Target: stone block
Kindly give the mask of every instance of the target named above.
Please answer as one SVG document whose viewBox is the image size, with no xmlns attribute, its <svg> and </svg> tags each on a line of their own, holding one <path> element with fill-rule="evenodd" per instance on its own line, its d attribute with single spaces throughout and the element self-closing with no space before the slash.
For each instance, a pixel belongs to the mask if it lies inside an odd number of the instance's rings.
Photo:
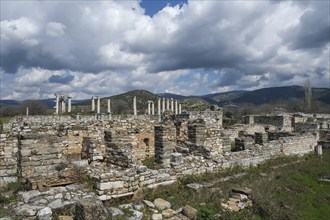
<svg viewBox="0 0 330 220">
<path fill-rule="evenodd" d="M 98 183 L 97 185 L 97 189 L 102 190 L 104 190 L 115 189 L 124 187 L 124 181 L 115 181 L 113 182 Z"/>
<path fill-rule="evenodd" d="M 52 210 L 48 207 L 46 207 L 38 211 L 37 215 L 37 219 L 40 220 L 51 220 L 52 218 Z"/>
<path fill-rule="evenodd" d="M 158 198 L 154 200 L 154 203 L 156 207 L 162 210 L 171 208 L 171 206 L 170 202 L 167 201 L 163 199 L 159 198 Z"/>
</svg>

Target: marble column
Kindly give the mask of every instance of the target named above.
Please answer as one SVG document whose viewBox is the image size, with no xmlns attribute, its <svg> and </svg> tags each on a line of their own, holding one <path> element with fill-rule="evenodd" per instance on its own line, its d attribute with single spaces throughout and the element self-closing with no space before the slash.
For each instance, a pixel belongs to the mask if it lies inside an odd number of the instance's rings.
<svg viewBox="0 0 330 220">
<path fill-rule="evenodd" d="M 166 111 L 165 110 L 165 98 L 163 98 L 162 103 L 162 112 Z"/>
<path fill-rule="evenodd" d="M 133 101 L 133 107 L 134 115 L 137 115 L 137 111 L 136 100 L 136 96 L 134 96 Z"/>
<path fill-rule="evenodd" d="M 97 97 L 97 114 L 100 114 L 100 97 Z"/>
<path fill-rule="evenodd" d="M 29 114 L 29 107 L 26 107 L 26 116 L 30 115 Z"/>
<path fill-rule="evenodd" d="M 166 110 L 169 110 L 170 108 L 170 100 L 168 98 L 166 101 Z"/>
<path fill-rule="evenodd" d="M 92 101 L 91 99 L 92 103 L 92 112 L 96 111 L 95 110 L 95 97 L 92 97 Z"/>
<path fill-rule="evenodd" d="M 178 101 L 176 99 L 175 104 L 175 114 L 178 114 Z"/>
<path fill-rule="evenodd" d="M 161 98 L 158 98 L 158 115 L 162 114 L 161 113 Z"/>
<path fill-rule="evenodd" d="M 171 111 L 174 112 L 174 101 L 172 97 L 171 100 Z"/>
<path fill-rule="evenodd" d="M 71 97 L 69 96 L 67 97 L 68 101 L 68 111 L 70 114 L 71 110 Z"/>
<path fill-rule="evenodd" d="M 183 113 L 182 112 L 182 106 L 183 105 L 179 104 L 179 114 Z"/>
<path fill-rule="evenodd" d="M 148 101 L 148 115 L 152 114 L 151 113 L 151 101 Z"/>
<path fill-rule="evenodd" d="M 65 97 L 63 96 L 61 96 L 61 104 L 62 110 L 62 114 L 66 112 L 65 99 Z"/>
<path fill-rule="evenodd" d="M 155 108 L 153 100 L 151 103 L 152 110 L 151 108 L 152 111 L 151 112 L 153 116 L 155 113 Z"/>
<path fill-rule="evenodd" d="M 55 108 L 55 114 L 58 115 L 59 113 L 59 95 L 58 94 L 54 94 L 56 97 L 55 103 L 56 101 Z"/>
<path fill-rule="evenodd" d="M 109 99 L 107 99 L 107 113 L 110 114 L 111 112 L 111 100 Z"/>
</svg>

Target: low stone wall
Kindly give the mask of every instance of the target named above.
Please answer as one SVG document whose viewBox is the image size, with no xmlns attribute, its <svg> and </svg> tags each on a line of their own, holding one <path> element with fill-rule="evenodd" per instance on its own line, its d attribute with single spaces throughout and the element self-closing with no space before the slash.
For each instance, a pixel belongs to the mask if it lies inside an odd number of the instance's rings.
<svg viewBox="0 0 330 220">
<path fill-rule="evenodd" d="M 173 184 L 177 178 L 186 175 L 199 174 L 207 172 L 215 172 L 237 166 L 246 167 L 255 166 L 267 160 L 286 155 L 303 155 L 312 152 L 317 143 L 313 135 L 304 136 L 287 137 L 272 141 L 262 145 L 255 145 L 250 149 L 237 152 L 228 152 L 223 155 L 218 155 L 207 160 L 203 155 L 190 155 L 183 157 L 183 163 L 172 165 L 171 167 L 157 170 L 151 170 L 144 166 L 134 166 L 128 169 L 123 169 L 117 166 L 105 167 L 96 167 L 90 169 L 90 177 L 97 182 L 97 193 L 100 200 L 108 200 L 114 198 L 129 196 L 133 195 L 138 189 L 143 187 L 152 188 L 162 185 Z"/>
<path fill-rule="evenodd" d="M 253 122 L 254 124 L 271 125 L 276 126 L 279 130 L 286 131 L 292 131 L 292 124 L 291 126 L 292 121 L 291 118 L 293 118 L 289 115 L 254 115 L 253 118 Z"/>
<path fill-rule="evenodd" d="M 283 149 L 283 153 L 286 155 L 301 155 L 315 151 L 314 150 L 315 146 L 317 146 L 317 141 L 316 137 L 310 134 L 310 135 L 299 136 L 291 137 L 283 137 L 278 140 L 282 143 Z"/>
<path fill-rule="evenodd" d="M 217 111 L 211 111 L 189 112 L 189 119 L 194 120 L 198 119 L 202 119 L 205 121 L 206 127 L 212 127 L 217 129 L 222 128 L 223 114 L 223 110 L 221 109 Z"/>
<path fill-rule="evenodd" d="M 0 134 L 0 188 L 6 186 L 8 183 L 17 181 L 17 158 L 18 146 L 18 142 L 16 137 L 9 134 L 3 134 Z"/>
<path fill-rule="evenodd" d="M 18 149 L 18 167 L 19 175 L 23 180 L 36 177 L 47 176 L 51 175 L 57 172 L 61 169 L 60 164 L 67 164 L 66 160 L 63 156 L 63 152 L 68 142 L 66 136 L 60 136 L 40 133 L 36 134 L 24 133 L 19 136 Z"/>
<path fill-rule="evenodd" d="M 297 132 L 302 133 L 300 132 L 305 132 L 314 131 L 318 129 L 319 129 L 319 125 L 316 123 L 312 123 L 305 122 L 301 123 L 295 123 L 295 126 L 294 131 Z"/>
</svg>

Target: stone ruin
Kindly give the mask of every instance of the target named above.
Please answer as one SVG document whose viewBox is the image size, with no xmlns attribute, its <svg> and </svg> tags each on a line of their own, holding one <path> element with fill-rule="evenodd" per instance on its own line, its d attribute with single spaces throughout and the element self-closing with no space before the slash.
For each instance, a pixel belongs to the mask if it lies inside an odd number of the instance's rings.
<svg viewBox="0 0 330 220">
<path fill-rule="evenodd" d="M 67 115 L 39 116 L 20 116 L 5 124 L 0 138 L 0 186 L 3 187 L 11 182 L 19 181 L 31 190 L 43 190 L 58 186 L 63 186 L 77 182 L 80 174 L 84 174 L 97 184 L 95 198 L 103 201 L 121 197 L 132 196 L 140 189 L 144 187 L 151 188 L 174 183 L 178 177 L 185 175 L 198 174 L 206 172 L 214 172 L 237 166 L 247 167 L 254 166 L 272 158 L 284 155 L 301 155 L 312 152 L 319 143 L 327 147 L 330 141 L 330 115 L 312 115 L 313 121 L 301 119 L 303 117 L 310 119 L 311 115 L 298 116 L 289 114 L 268 116 L 247 116 L 245 120 L 246 124 L 240 124 L 228 129 L 222 127 L 222 110 L 183 113 L 175 110 L 165 109 L 161 115 L 153 115 L 152 104 L 150 102 L 148 115 L 133 115 L 125 117 L 113 117 L 106 119 L 89 115 L 82 115 L 78 118 Z M 148 168 L 141 162 L 147 158 L 153 158 L 162 168 L 156 170 Z M 65 203 L 67 199 L 60 197 L 61 202 Z"/>
</svg>

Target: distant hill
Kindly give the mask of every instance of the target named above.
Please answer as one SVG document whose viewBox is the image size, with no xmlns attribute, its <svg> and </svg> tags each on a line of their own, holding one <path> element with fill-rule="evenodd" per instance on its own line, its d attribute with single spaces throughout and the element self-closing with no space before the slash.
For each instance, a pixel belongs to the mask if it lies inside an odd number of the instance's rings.
<svg viewBox="0 0 330 220">
<path fill-rule="evenodd" d="M 187 96 L 179 95 L 171 93 L 161 93 L 157 95 L 163 98 L 171 99 L 172 98 L 178 100 L 183 100 L 187 98 Z"/>
<path fill-rule="evenodd" d="M 265 88 L 252 91 L 233 91 L 220 93 L 208 94 L 200 96 L 185 96 L 176 94 L 168 93 L 154 94 L 148 91 L 142 90 L 135 90 L 113 96 L 101 98 L 101 112 L 106 112 L 107 108 L 107 98 L 111 98 L 111 104 L 112 112 L 116 114 L 133 114 L 133 97 L 137 96 L 137 107 L 140 115 L 146 113 L 148 104 L 147 105 L 148 100 L 153 101 L 155 106 L 155 114 L 157 111 L 158 103 L 158 98 L 164 97 L 168 99 L 172 98 L 181 102 L 184 110 L 191 110 L 195 109 L 202 110 L 207 108 L 211 105 L 228 106 L 228 105 L 237 106 L 247 103 L 258 105 L 269 104 L 278 102 L 278 101 L 289 104 L 303 101 L 305 96 L 304 87 L 300 86 L 286 86 L 284 87 L 279 87 Z M 330 88 L 312 88 L 312 97 L 314 101 L 330 105 Z M 90 99 L 86 100 L 78 100 L 72 99 L 73 111 L 84 112 L 91 112 L 91 103 Z M 0 100 L 0 106 L 17 106 L 25 101 L 5 100 Z M 53 108 L 55 104 L 55 98 L 39 100 L 40 101 L 50 108 Z"/>
<path fill-rule="evenodd" d="M 240 94 L 236 97 L 226 100 L 222 100 L 218 102 L 218 105 L 222 106 L 229 101 L 232 103 L 236 104 L 249 103 L 257 105 L 272 103 L 279 101 L 287 102 L 291 102 L 299 100 L 304 99 L 305 96 L 304 87 L 300 86 L 288 86 L 284 87 L 276 87 L 260 89 L 252 91 L 248 91 Z M 330 89 L 324 88 L 312 88 L 312 96 L 314 101 L 318 101 L 322 102 L 326 104 L 330 104 Z"/>
<path fill-rule="evenodd" d="M 19 101 L 13 100 L 0 100 L 0 106 L 7 105 L 18 105 L 21 103 Z"/>
<path fill-rule="evenodd" d="M 235 98 L 238 98 L 240 95 L 245 93 L 249 91 L 241 90 L 236 90 L 238 91 L 234 91 L 219 93 L 209 94 L 202 96 L 202 97 L 211 99 L 218 102 L 221 101 L 226 101 L 231 100 Z"/>
</svg>

